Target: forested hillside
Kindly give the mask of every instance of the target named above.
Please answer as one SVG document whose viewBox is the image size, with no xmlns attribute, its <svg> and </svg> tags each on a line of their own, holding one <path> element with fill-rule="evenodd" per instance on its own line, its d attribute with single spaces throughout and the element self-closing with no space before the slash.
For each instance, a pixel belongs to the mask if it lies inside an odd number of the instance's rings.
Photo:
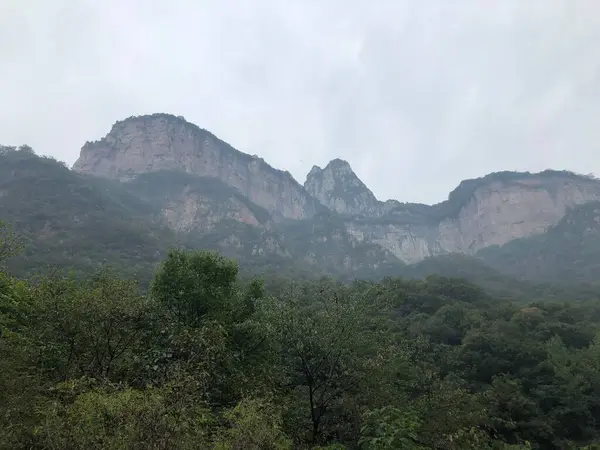
<svg viewBox="0 0 600 450">
<path fill-rule="evenodd" d="M 107 270 L 79 279 L 54 273 L 29 283 L 0 273 L 0 448 L 11 449 L 369 449 L 600 449 L 600 300 L 522 303 L 499 299 L 462 280 L 437 277 L 409 281 L 397 278 L 341 284 L 331 280 L 295 281 L 279 279 L 240 281 L 236 262 L 213 253 L 172 251 L 155 272 L 147 294 L 140 290 L 136 281 Z M 2 263 L 21 248 L 7 228 L 2 228 Z"/>
</svg>

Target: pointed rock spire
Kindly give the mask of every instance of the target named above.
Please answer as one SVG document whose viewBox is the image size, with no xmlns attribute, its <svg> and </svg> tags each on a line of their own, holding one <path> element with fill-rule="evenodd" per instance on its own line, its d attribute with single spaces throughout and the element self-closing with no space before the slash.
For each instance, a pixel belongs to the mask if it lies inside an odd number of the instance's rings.
<svg viewBox="0 0 600 450">
<path fill-rule="evenodd" d="M 307 177 L 304 186 L 308 193 L 319 200 L 324 206 L 341 214 L 371 214 L 380 208 L 380 203 L 369 189 L 356 175 L 347 161 L 340 159 L 334 159 L 323 169 L 314 165 Z"/>
</svg>

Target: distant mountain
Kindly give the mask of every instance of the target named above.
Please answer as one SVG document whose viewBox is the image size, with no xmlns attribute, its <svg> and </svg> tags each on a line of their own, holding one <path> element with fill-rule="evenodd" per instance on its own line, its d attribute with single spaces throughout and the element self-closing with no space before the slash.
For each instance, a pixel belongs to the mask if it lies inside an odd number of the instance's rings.
<svg viewBox="0 0 600 450">
<path fill-rule="evenodd" d="M 348 162 L 340 159 L 333 159 L 324 169 L 314 166 L 307 176 L 304 187 L 308 193 L 329 209 L 341 214 L 360 215 L 370 215 L 377 214 L 384 209 L 374 195 L 353 171 Z"/>
<path fill-rule="evenodd" d="M 29 149 L 0 148 L 0 219 L 11 223 L 28 240 L 27 253 L 12 263 L 16 272 L 30 274 L 47 263 L 73 267 L 83 272 L 105 263 L 121 264 L 128 272 L 148 275 L 169 246 L 216 249 L 241 261 L 243 267 L 258 271 L 304 276 L 377 277 L 391 275 L 420 276 L 434 273 L 471 278 L 507 290 L 507 285 L 530 286 L 528 279 L 537 282 L 596 282 L 600 258 L 600 180 L 563 171 L 546 171 L 538 174 L 501 172 L 462 182 L 442 204 L 427 205 L 378 200 L 344 160 L 335 159 L 323 168 L 313 167 L 302 186 L 287 172 L 275 169 L 260 158 L 244 154 L 183 118 L 164 114 L 128 118 L 115 124 L 105 138 L 85 144 L 72 170 L 51 159 L 38 157 Z"/>
<path fill-rule="evenodd" d="M 8 151 L 4 148 L 0 153 L 0 219 L 8 222 L 25 242 L 25 254 L 11 262 L 11 269 L 20 274 L 31 274 L 42 269 L 46 265 L 71 266 L 77 270 L 88 272 L 106 263 L 117 262 L 124 268 L 138 268 L 144 271 L 151 270 L 151 262 L 156 259 L 172 244 L 176 244 L 176 234 L 164 225 L 161 218 L 151 206 L 118 185 L 102 179 L 80 175 L 55 160 L 36 156 L 28 151 Z"/>
<path fill-rule="evenodd" d="M 525 280 L 579 283 L 600 282 L 600 202 L 591 202 L 570 209 L 558 224 L 548 229 L 546 233 L 514 240 L 500 247 L 487 247 L 477 254 L 488 265 L 505 274 Z"/>
<path fill-rule="evenodd" d="M 236 189 L 251 201 L 265 209 L 276 218 L 302 219 L 311 217 L 319 209 L 319 205 L 289 173 L 275 169 L 259 158 L 240 152 L 206 131 L 180 117 L 164 114 L 134 117 L 115 123 L 109 133 L 99 141 L 86 143 L 73 167 L 76 172 L 95 175 L 123 181 L 134 179 L 137 175 L 152 172 L 170 171 L 183 172 L 196 176 L 216 178 Z"/>
</svg>

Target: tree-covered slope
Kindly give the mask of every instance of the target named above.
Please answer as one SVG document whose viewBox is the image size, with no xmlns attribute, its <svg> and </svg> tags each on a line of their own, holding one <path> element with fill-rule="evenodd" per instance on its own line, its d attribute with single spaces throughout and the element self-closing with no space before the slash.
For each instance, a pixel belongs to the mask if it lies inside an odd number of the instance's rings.
<svg viewBox="0 0 600 450">
<path fill-rule="evenodd" d="M 28 148 L 18 151 L 4 151 L 0 156 L 0 218 L 9 224 L 22 238 L 25 250 L 22 256 L 11 261 L 11 270 L 21 274 L 31 274 L 40 270 L 47 265 L 63 267 L 69 266 L 77 271 L 86 272 L 106 263 L 115 263 L 131 272 L 147 271 L 167 247 L 175 243 L 175 235 L 161 224 L 151 205 L 113 183 L 92 177 L 79 175 L 53 159 L 35 156 Z"/>
</svg>

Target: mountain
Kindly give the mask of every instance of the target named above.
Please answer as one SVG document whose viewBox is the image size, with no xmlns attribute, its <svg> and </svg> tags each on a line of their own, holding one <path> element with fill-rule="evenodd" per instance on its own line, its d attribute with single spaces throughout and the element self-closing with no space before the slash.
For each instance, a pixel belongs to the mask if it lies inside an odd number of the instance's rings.
<svg viewBox="0 0 600 450">
<path fill-rule="evenodd" d="M 512 241 L 501 247 L 496 246 L 486 248 L 478 252 L 478 256 L 489 266 L 505 274 L 524 280 L 543 281 L 552 280 L 556 281 L 565 280 L 572 282 L 583 283 L 600 280 L 600 202 L 591 202 L 570 209 L 560 222 L 552 227 L 545 233 Z"/>
<path fill-rule="evenodd" d="M 176 244 L 176 234 L 162 224 L 161 219 L 150 205 L 115 184 L 91 177 L 82 176 L 51 158 L 39 157 L 26 148 L 18 151 L 0 147 L 0 218 L 9 223 L 25 244 L 24 255 L 11 261 L 11 269 L 19 274 L 30 274 L 46 265 L 72 266 L 84 272 L 93 271 L 106 262 L 118 262 L 124 269 L 137 267 L 144 271 L 150 269 L 150 262 L 166 251 L 168 244 Z"/>
<path fill-rule="evenodd" d="M 127 118 L 116 123 L 103 139 L 85 143 L 72 170 L 49 158 L 37 157 L 27 146 L 20 150 L 4 147 L 0 149 L 0 218 L 12 224 L 28 241 L 28 253 L 12 263 L 16 272 L 31 273 L 44 264 L 73 265 L 83 272 L 105 262 L 118 262 L 131 272 L 149 273 L 168 247 L 210 248 L 239 259 L 244 267 L 257 271 L 300 274 L 304 276 L 377 277 L 389 275 L 421 276 L 433 273 L 476 277 L 500 288 L 521 279 L 519 283 L 556 281 L 558 277 L 566 281 L 589 282 L 597 279 L 594 258 L 600 260 L 600 242 L 594 206 L 600 202 L 600 180 L 564 171 L 546 171 L 539 173 L 500 172 L 460 183 L 443 203 L 428 205 L 378 200 L 344 160 L 334 159 L 322 169 L 314 165 L 302 186 L 287 172 L 273 168 L 262 159 L 242 153 L 184 118 L 163 114 Z"/>
<path fill-rule="evenodd" d="M 377 214 L 382 209 L 380 203 L 374 195 L 353 171 L 348 162 L 340 159 L 334 159 L 323 169 L 315 165 L 307 176 L 304 186 L 305 190 L 327 208 L 340 214 L 359 215 L 368 215 Z"/>
<path fill-rule="evenodd" d="M 537 174 L 508 172 L 495 173 L 479 179 L 464 181 L 450 194 L 448 200 L 436 205 L 403 204 L 395 200 L 380 203 L 344 160 L 334 159 L 324 169 L 314 166 L 303 186 L 296 182 L 289 173 L 274 169 L 261 159 L 239 152 L 216 137 L 179 117 L 162 114 L 134 117 L 116 123 L 106 137 L 97 142 L 85 144 L 72 170 L 122 181 L 133 180 L 139 175 L 166 171 L 181 172 L 198 177 L 216 178 L 236 190 L 251 202 L 267 211 L 273 223 L 286 219 L 307 220 L 325 208 L 342 216 L 349 236 L 358 243 L 371 243 L 381 247 L 405 263 L 414 263 L 431 256 L 456 252 L 473 254 L 485 247 L 505 244 L 513 240 L 542 233 L 558 223 L 571 207 L 591 201 L 600 201 L 600 181 L 567 172 L 548 171 Z M 260 220 L 244 216 L 254 224 Z M 193 208 L 188 197 L 186 208 Z"/>
<path fill-rule="evenodd" d="M 265 209 L 276 219 L 280 218 L 301 219 L 311 217 L 318 209 L 319 205 L 288 172 L 275 169 L 260 158 L 248 155 L 237 150 L 206 131 L 180 117 L 164 114 L 156 114 L 147 116 L 134 117 L 115 123 L 109 133 L 98 141 L 86 143 L 81 150 L 80 156 L 73 166 L 73 171 L 120 180 L 130 180 L 143 173 L 166 171 L 177 171 L 199 176 L 218 178 L 237 190 L 252 202 Z"/>
</svg>

